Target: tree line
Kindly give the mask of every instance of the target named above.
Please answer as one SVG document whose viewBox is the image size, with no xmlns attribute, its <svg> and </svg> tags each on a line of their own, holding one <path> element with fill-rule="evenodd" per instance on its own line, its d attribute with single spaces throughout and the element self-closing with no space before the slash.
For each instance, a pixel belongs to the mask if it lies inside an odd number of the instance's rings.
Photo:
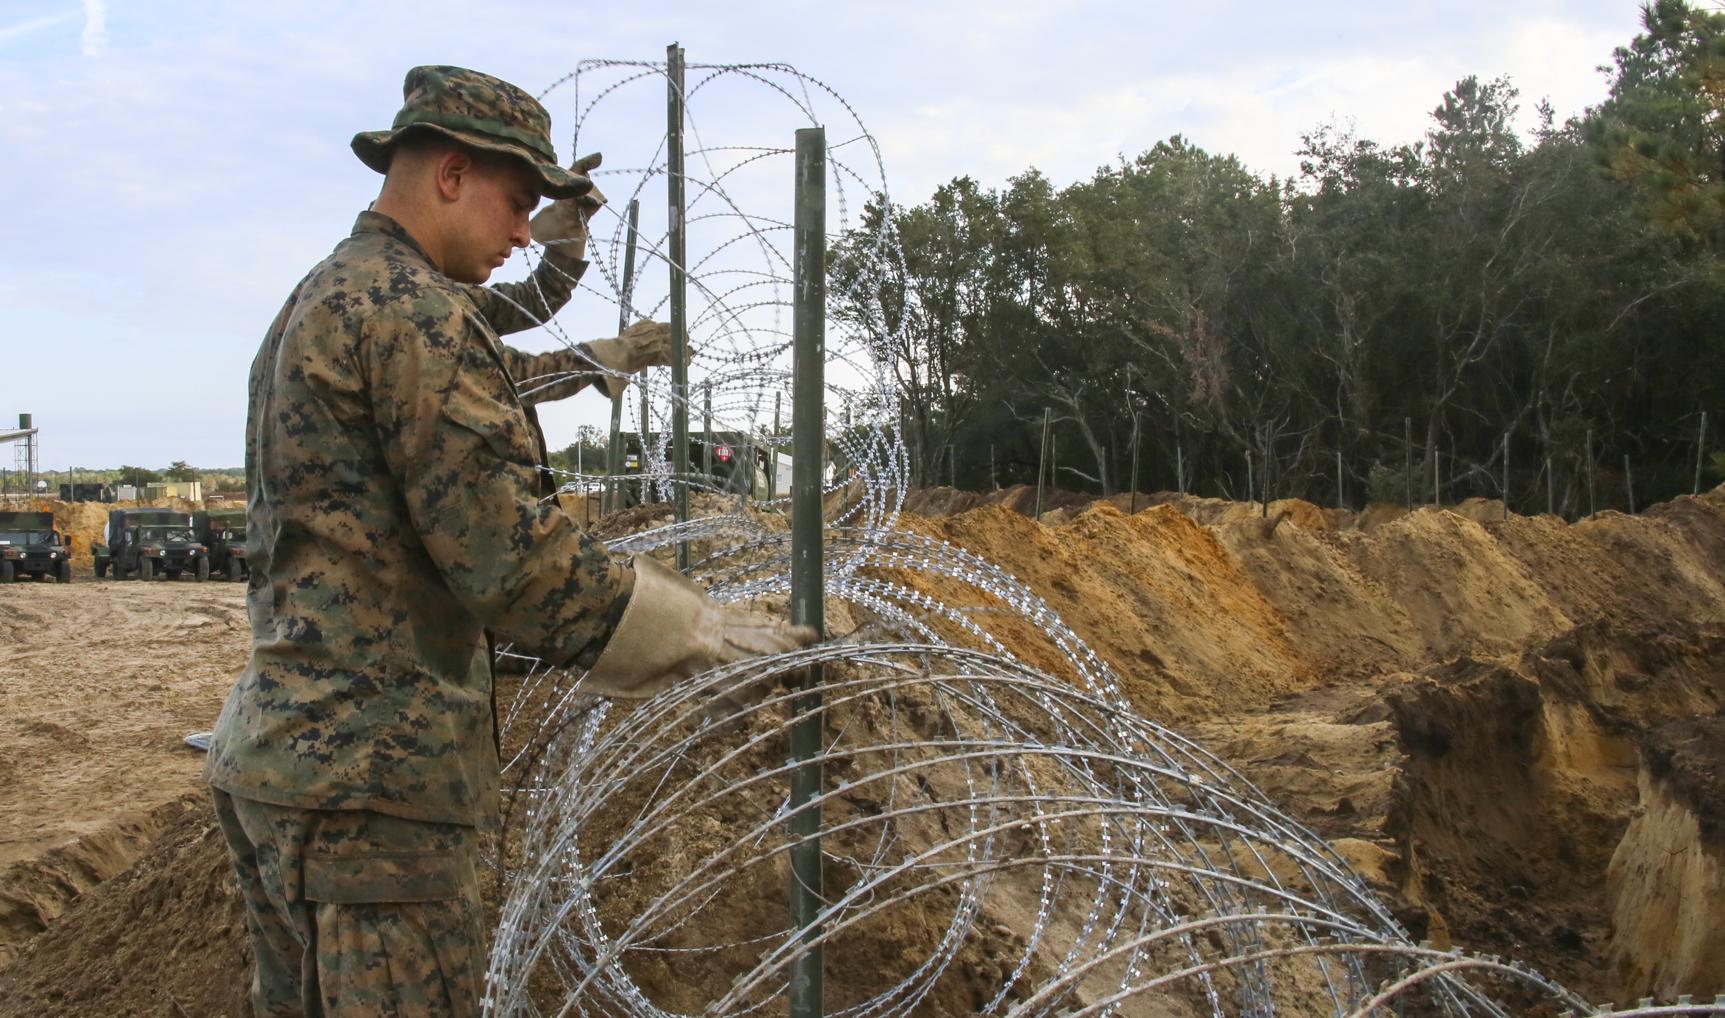
<svg viewBox="0 0 1725 1018">
<path fill-rule="evenodd" d="M 848 253 L 882 225 L 878 205 L 833 253 L 834 292 L 866 287 L 887 316 L 871 321 L 861 302 L 837 310 L 893 345 L 914 483 L 975 487 L 1033 481 L 1046 460 L 1058 486 L 1111 493 L 1129 486 L 1238 498 L 1299 496 L 1327 504 L 1506 496 L 1517 510 L 1577 514 L 1691 491 L 1701 457 L 1707 485 L 1725 477 L 1725 457 L 1716 456 L 1725 406 L 1725 281 L 1717 252 L 1725 225 L 1725 14 L 1659 0 L 1643 7 L 1643 33 L 1613 53 L 1606 100 L 1563 123 L 1543 101 L 1531 135 L 1515 130 L 1521 99 L 1510 80 L 1467 77 L 1443 96 L 1422 139 L 1389 145 L 1329 123 L 1303 136 L 1298 177 L 1277 180 L 1176 136 L 1062 189 L 1033 169 L 992 190 L 965 176 L 940 187 L 928 203 L 892 211 L 903 271 Z"/>
</svg>

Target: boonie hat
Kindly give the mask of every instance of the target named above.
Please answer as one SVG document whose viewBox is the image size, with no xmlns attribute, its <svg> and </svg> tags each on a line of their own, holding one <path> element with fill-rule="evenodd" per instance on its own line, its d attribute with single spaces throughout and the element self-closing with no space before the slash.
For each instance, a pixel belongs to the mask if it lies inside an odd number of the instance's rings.
<svg viewBox="0 0 1725 1018">
<path fill-rule="evenodd" d="M 460 67 L 435 65 L 414 67 L 407 74 L 403 85 L 404 102 L 389 130 L 362 132 L 353 137 L 351 147 L 363 164 L 380 173 L 387 172 L 393 144 L 409 131 L 434 131 L 478 149 L 514 156 L 526 162 L 540 178 L 542 195 L 553 198 L 578 197 L 593 189 L 590 178 L 558 165 L 550 137 L 550 116 L 540 103 L 520 88 L 493 76 Z"/>
</svg>

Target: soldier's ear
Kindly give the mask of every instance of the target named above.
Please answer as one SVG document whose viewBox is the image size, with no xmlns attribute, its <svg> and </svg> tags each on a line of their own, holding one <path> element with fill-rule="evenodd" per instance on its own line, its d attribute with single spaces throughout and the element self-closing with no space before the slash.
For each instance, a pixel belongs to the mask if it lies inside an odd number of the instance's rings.
<svg viewBox="0 0 1725 1018">
<path fill-rule="evenodd" d="M 433 179 L 439 194 L 445 202 L 454 202 L 460 199 L 462 192 L 471 186 L 472 179 L 478 171 L 476 161 L 470 153 L 458 146 L 450 146 L 439 154 L 433 165 Z"/>
</svg>

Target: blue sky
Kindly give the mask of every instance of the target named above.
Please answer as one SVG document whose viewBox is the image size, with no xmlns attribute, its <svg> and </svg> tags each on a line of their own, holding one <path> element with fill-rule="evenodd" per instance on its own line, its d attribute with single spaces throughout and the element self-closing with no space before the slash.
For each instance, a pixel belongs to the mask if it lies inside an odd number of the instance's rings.
<svg viewBox="0 0 1725 1018">
<path fill-rule="evenodd" d="M 1336 0 L 1298 5 L 1135 2 L 1016 3 L 1009 0 L 865 4 L 730 3 L 637 5 L 395 2 L 265 4 L 0 1 L 0 146 L 5 162 L 0 260 L 0 424 L 34 412 L 46 469 L 187 461 L 210 468 L 241 463 L 246 371 L 264 330 L 293 283 L 343 236 L 380 183 L 347 149 L 353 132 L 386 126 L 399 103 L 402 73 L 416 63 L 455 63 L 490 71 L 538 93 L 585 58 L 662 59 L 666 43 L 681 41 L 691 62 L 783 61 L 828 83 L 852 104 L 879 141 L 895 201 L 914 204 L 950 177 L 967 174 L 992 187 L 1033 165 L 1062 185 L 1177 132 L 1265 173 L 1291 174 L 1300 135 L 1330 118 L 1353 122 L 1361 135 L 1388 142 L 1417 138 L 1444 90 L 1465 74 L 1509 75 L 1521 90 L 1526 120 L 1541 96 L 1567 116 L 1604 96 L 1600 65 L 1638 30 L 1635 2 L 1385 4 Z M 606 416 L 605 400 L 581 395 L 545 418 L 553 449 Z M 550 100 L 560 154 L 567 158 L 572 107 L 558 92 Z M 602 330 L 600 309 L 570 308 L 570 332 L 580 339 Z M 543 332 L 516 336 L 516 346 L 549 350 L 557 341 Z M 650 118 L 627 143 L 656 142 L 664 123 Z M 746 123 L 755 112 L 737 107 L 726 123 Z M 588 133 L 582 147 L 611 147 Z"/>
</svg>

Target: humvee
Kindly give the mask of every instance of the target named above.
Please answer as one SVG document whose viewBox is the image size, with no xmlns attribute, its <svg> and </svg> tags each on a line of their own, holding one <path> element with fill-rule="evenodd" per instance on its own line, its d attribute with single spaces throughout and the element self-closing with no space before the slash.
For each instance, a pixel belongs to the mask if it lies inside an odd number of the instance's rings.
<svg viewBox="0 0 1725 1018">
<path fill-rule="evenodd" d="M 71 551 L 54 527 L 52 512 L 0 512 L 0 582 L 10 582 L 25 574 L 39 580 L 49 576 L 61 583 L 71 582 Z"/>
<path fill-rule="evenodd" d="M 96 573 L 99 578 L 110 570 L 116 580 L 132 575 L 143 581 L 162 576 L 172 580 L 189 570 L 200 582 L 208 579 L 210 568 L 208 549 L 197 540 L 196 521 L 191 513 L 155 508 L 140 509 L 117 509 L 110 512 L 105 544 L 97 544 L 93 549 Z"/>
<path fill-rule="evenodd" d="M 249 575 L 246 559 L 246 513 L 244 509 L 224 509 L 197 513 L 199 539 L 208 548 L 210 569 L 221 574 L 231 581 Z"/>
</svg>

